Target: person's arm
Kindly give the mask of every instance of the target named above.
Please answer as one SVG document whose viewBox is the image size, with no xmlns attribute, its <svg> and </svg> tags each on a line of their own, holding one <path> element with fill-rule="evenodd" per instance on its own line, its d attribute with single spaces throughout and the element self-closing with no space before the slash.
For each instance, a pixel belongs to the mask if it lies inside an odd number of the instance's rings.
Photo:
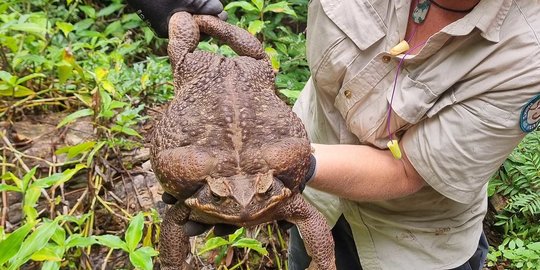
<svg viewBox="0 0 540 270">
<path fill-rule="evenodd" d="M 313 154 L 317 161 L 316 171 L 313 179 L 308 183 L 310 187 L 336 195 L 340 197 L 356 201 L 374 201 L 398 198 L 414 193 L 421 189 L 426 183 L 413 167 L 404 152 L 401 159 L 395 159 L 389 150 L 381 150 L 363 145 L 334 145 L 312 144 L 315 150 Z"/>
</svg>

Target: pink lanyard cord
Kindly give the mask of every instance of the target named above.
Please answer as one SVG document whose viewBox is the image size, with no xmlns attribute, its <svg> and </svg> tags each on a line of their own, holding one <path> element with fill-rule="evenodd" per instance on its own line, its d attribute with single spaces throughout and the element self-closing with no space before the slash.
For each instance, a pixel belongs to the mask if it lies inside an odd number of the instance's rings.
<svg viewBox="0 0 540 270">
<path fill-rule="evenodd" d="M 394 80 L 392 93 L 389 105 L 387 112 L 387 129 L 388 135 L 390 140 L 393 140 L 393 136 L 391 130 L 390 131 L 391 114 L 393 101 L 397 83 L 398 78 L 405 59 L 411 52 L 424 45 L 428 41 L 425 41 L 421 43 L 408 50 L 407 51 L 400 60 L 398 64 L 396 74 Z M 412 34 L 407 41 L 408 43 L 415 36 L 417 29 L 416 24 L 414 28 Z"/>
</svg>

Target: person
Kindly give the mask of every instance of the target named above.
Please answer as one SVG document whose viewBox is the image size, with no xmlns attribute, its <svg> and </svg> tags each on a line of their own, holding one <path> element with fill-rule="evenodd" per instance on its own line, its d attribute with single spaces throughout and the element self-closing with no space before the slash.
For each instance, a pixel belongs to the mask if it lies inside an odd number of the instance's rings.
<svg viewBox="0 0 540 270">
<path fill-rule="evenodd" d="M 339 1 L 335 0 L 310 0 L 308 8 L 307 35 L 307 56 L 311 76 L 293 108 L 304 124 L 313 146 L 317 165 L 314 175 L 302 194 L 323 213 L 331 226 L 336 245 L 336 261 L 338 269 L 482 269 L 489 248 L 481 225 L 487 210 L 487 181 L 526 134 L 535 130 L 540 120 L 540 6 L 535 1 L 513 0 L 374 0 Z M 298 232 L 292 229 L 289 253 L 289 270 L 304 269 L 310 264 Z M 156 0 L 151 3 L 168 3 L 160 10 L 142 9 L 142 13 L 160 14 L 155 21 L 160 22 L 182 3 L 219 4 L 217 0 L 196 1 Z M 213 14 L 222 12 L 219 7 Z M 141 3 L 145 0 L 129 0 Z"/>
</svg>

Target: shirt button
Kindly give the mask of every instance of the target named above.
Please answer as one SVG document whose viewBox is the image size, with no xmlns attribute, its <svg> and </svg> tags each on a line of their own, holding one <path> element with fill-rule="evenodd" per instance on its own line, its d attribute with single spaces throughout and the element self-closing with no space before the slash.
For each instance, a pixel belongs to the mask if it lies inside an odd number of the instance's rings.
<svg viewBox="0 0 540 270">
<path fill-rule="evenodd" d="M 390 56 L 386 55 L 382 57 L 382 61 L 385 63 L 386 63 L 390 62 L 391 58 Z"/>
<path fill-rule="evenodd" d="M 346 90 L 345 89 L 344 94 L 346 98 L 350 98 L 352 96 L 352 92 L 350 90 Z"/>
</svg>

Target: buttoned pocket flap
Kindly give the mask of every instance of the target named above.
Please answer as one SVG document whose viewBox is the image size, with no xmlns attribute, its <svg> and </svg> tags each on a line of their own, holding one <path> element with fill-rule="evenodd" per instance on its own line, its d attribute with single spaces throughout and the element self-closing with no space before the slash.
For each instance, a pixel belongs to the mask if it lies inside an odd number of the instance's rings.
<svg viewBox="0 0 540 270">
<path fill-rule="evenodd" d="M 383 37 L 385 36 L 386 27 L 382 20 L 376 11 L 368 1 L 354 1 L 332 0 L 321 0 L 321 4 L 326 14 L 361 50 L 365 50 Z"/>
</svg>

